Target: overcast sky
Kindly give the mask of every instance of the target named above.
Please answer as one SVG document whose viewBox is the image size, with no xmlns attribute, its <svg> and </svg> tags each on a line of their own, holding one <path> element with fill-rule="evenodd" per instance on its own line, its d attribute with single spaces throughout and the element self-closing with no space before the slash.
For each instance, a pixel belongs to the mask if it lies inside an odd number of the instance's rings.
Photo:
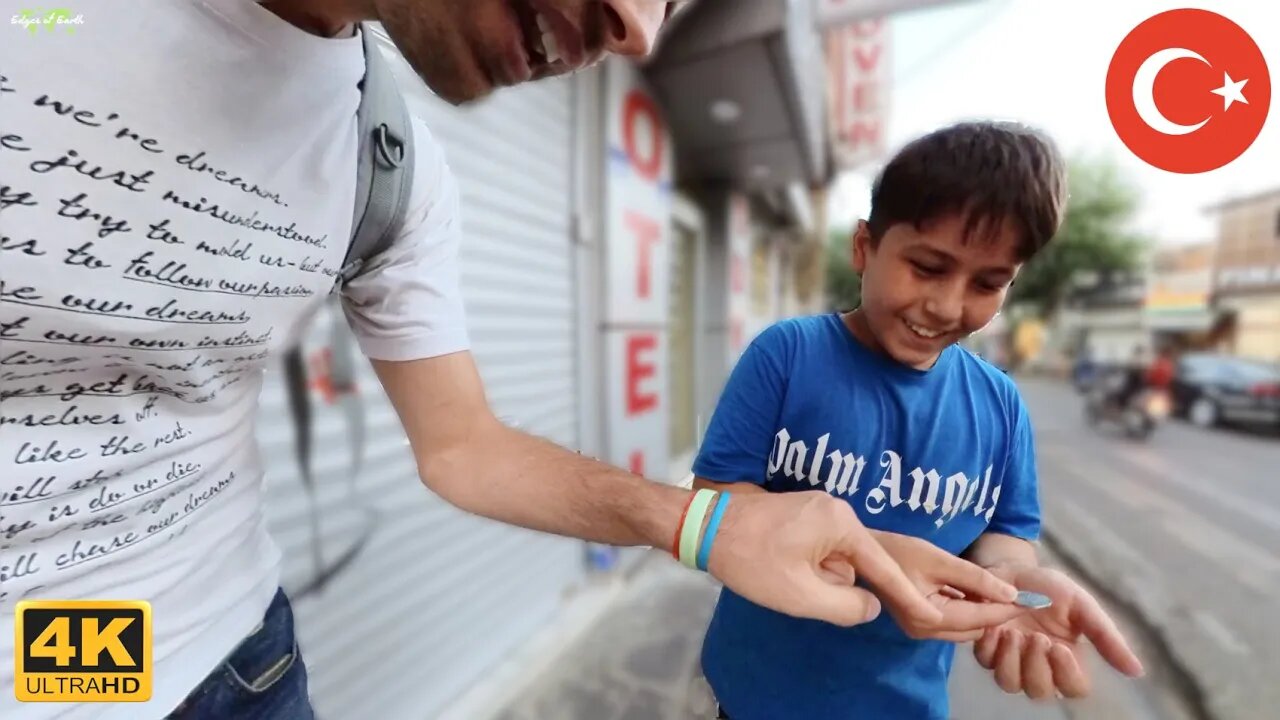
<svg viewBox="0 0 1280 720">
<path fill-rule="evenodd" d="M 1110 154 L 1142 191 L 1142 205 L 1136 228 L 1166 244 L 1213 239 L 1215 220 L 1204 208 L 1218 199 L 1280 187 L 1280 99 L 1274 99 L 1262 135 L 1243 156 L 1221 169 L 1198 175 L 1183 175 L 1157 170 L 1133 156 L 1117 137 L 1109 122 L 1104 99 L 1105 72 L 1115 49 L 1132 28 L 1154 14 L 1179 7 L 1203 7 L 1227 16 L 1249 32 L 1267 58 L 1274 95 L 1280 95 L 1280 3 L 1275 0 L 1218 0 L 1180 3 L 1169 0 L 1082 0 L 1070 3 L 1041 0 L 962 0 L 953 6 L 900 15 L 892 23 L 891 50 L 894 78 L 889 115 L 889 152 L 922 133 L 957 120 L 978 117 L 1022 120 L 1048 131 L 1065 151 Z M 866 214 L 872 169 L 842 176 L 832 197 L 832 223 L 847 224 Z"/>
</svg>

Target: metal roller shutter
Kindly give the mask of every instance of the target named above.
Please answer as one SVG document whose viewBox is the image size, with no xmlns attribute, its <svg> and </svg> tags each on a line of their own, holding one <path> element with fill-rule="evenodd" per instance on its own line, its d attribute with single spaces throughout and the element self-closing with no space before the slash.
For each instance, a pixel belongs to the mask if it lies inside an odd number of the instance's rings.
<svg viewBox="0 0 1280 720">
<path fill-rule="evenodd" d="M 326 561 L 336 557 L 358 537 L 366 522 L 363 503 L 377 510 L 370 543 L 355 562 L 322 593 L 297 603 L 300 641 L 311 673 L 313 700 L 323 720 L 431 718 L 497 664 L 504 654 L 530 636 L 558 607 L 566 589 L 584 574 L 583 548 L 580 542 L 540 535 L 463 514 L 423 489 L 397 417 L 367 363 L 362 362 L 358 385 L 368 419 L 365 464 L 354 496 L 349 491 L 347 429 L 341 407 L 317 400 L 314 433 L 318 512 L 313 513 L 293 461 L 293 435 L 280 378 L 269 376 L 257 428 L 268 474 L 268 525 L 284 553 L 285 588 L 296 588 L 312 574 L 311 537 L 313 520 L 318 516 Z M 462 274 L 472 344 L 494 411 L 507 422 L 568 447 L 577 447 L 574 306 L 570 221 L 572 134 L 571 84 L 555 80 L 504 92 L 462 111 L 432 97 L 388 42 L 386 48 L 413 113 L 424 119 L 444 148 L 462 191 L 464 234 Z M 313 327 L 308 347 L 320 347 L 328 338 L 328 324 L 323 318 Z"/>
</svg>

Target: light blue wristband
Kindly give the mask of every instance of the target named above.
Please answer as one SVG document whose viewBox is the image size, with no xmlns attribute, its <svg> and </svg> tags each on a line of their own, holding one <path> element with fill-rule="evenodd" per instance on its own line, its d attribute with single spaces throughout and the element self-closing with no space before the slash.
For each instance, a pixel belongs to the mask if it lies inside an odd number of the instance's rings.
<svg viewBox="0 0 1280 720">
<path fill-rule="evenodd" d="M 730 493 L 722 491 L 719 499 L 713 511 L 697 554 L 696 563 L 698 569 L 706 572 L 710 553 L 716 533 L 730 498 Z"/>
</svg>

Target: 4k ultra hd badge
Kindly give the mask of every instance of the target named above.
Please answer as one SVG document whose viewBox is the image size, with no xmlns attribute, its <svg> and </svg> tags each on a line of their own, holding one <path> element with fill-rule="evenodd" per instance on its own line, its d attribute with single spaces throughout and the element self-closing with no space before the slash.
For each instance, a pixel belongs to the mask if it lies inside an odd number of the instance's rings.
<svg viewBox="0 0 1280 720">
<path fill-rule="evenodd" d="M 144 601 L 21 601 L 16 606 L 15 695 L 22 702 L 142 702 L 150 699 L 152 690 L 152 636 L 150 604 Z"/>
</svg>

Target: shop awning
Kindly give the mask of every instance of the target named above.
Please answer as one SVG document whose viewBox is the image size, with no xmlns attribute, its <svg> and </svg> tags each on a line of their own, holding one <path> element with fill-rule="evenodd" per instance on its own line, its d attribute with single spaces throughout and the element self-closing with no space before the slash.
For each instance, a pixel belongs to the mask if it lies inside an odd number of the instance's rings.
<svg viewBox="0 0 1280 720">
<path fill-rule="evenodd" d="M 825 132 L 825 76 L 822 48 L 812 3 L 774 0 L 715 0 L 697 3 L 687 10 L 663 40 L 657 54 L 643 69 L 662 102 L 676 144 L 680 178 L 685 181 L 723 183 L 747 192 L 781 187 L 797 182 L 807 186 L 823 183 L 830 175 L 829 150 Z"/>
<path fill-rule="evenodd" d="M 1222 314 L 1219 310 L 1203 307 L 1201 308 L 1175 309 L 1146 309 L 1145 320 L 1147 327 L 1153 330 L 1187 332 L 1204 332 L 1212 329 Z"/>
<path fill-rule="evenodd" d="M 644 71 L 664 105 L 678 150 L 677 161 L 682 181 L 722 183 L 746 192 L 824 184 L 836 173 L 828 106 L 830 89 L 823 34 L 854 23 L 930 7 L 958 3 L 966 0 L 699 0 L 680 15 Z"/>
</svg>

